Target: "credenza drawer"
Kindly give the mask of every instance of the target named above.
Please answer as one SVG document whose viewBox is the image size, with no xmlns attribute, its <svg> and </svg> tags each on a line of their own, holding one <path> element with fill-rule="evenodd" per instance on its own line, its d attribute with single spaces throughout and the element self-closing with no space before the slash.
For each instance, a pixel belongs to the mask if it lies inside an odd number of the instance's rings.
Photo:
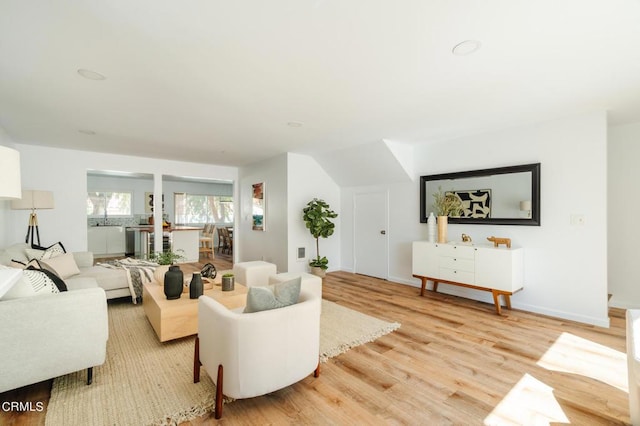
<svg viewBox="0 0 640 426">
<path fill-rule="evenodd" d="M 472 272 L 465 271 L 447 268 L 441 267 L 439 271 L 440 273 L 439 278 L 445 280 L 467 284 L 473 284 L 475 279 L 475 274 Z"/>
<path fill-rule="evenodd" d="M 474 260 L 470 259 L 459 258 L 451 257 L 440 257 L 439 262 L 440 267 L 462 271 L 471 272 L 475 272 L 475 264 Z"/>
<path fill-rule="evenodd" d="M 443 244 L 438 244 L 438 254 L 441 256 L 460 258 L 464 258 L 473 260 L 475 257 L 475 248 L 470 246 L 459 245 Z"/>
</svg>

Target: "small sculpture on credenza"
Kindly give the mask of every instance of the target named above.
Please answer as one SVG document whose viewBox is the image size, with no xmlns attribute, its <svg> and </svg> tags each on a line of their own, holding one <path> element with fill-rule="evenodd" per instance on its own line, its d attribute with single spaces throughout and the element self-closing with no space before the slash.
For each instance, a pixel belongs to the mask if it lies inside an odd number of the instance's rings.
<svg viewBox="0 0 640 426">
<path fill-rule="evenodd" d="M 470 236 L 464 233 L 463 233 L 461 237 L 462 238 L 462 242 L 467 243 L 472 243 L 472 240 Z"/>
<path fill-rule="evenodd" d="M 507 248 L 511 248 L 511 240 L 512 239 L 508 238 L 496 237 L 492 236 L 487 238 L 488 241 L 492 241 L 494 243 L 494 247 L 499 247 L 500 244 L 503 244 L 507 246 Z"/>
</svg>

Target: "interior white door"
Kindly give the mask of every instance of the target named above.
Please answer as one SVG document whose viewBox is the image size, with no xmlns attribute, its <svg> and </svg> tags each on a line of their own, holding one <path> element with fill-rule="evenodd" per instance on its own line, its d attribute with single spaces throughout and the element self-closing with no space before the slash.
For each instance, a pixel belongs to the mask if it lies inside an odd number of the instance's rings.
<svg viewBox="0 0 640 426">
<path fill-rule="evenodd" d="M 374 193 L 356 194 L 354 198 L 354 268 L 356 273 L 384 279 L 388 278 L 388 200 L 386 192 L 376 192 Z"/>
</svg>

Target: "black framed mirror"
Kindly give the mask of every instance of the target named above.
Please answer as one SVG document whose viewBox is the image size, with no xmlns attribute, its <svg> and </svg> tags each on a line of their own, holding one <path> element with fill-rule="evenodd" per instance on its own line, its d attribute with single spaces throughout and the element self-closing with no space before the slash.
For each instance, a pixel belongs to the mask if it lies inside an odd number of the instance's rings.
<svg viewBox="0 0 640 426">
<path fill-rule="evenodd" d="M 452 193 L 459 197 L 464 209 L 459 217 L 449 217 L 448 222 L 453 223 L 500 225 L 517 225 L 540 226 L 540 163 L 513 166 L 421 176 L 420 181 L 420 222 L 426 223 L 430 212 L 436 212 L 433 203 L 434 199 L 433 194 L 440 190 L 446 193 Z"/>
</svg>

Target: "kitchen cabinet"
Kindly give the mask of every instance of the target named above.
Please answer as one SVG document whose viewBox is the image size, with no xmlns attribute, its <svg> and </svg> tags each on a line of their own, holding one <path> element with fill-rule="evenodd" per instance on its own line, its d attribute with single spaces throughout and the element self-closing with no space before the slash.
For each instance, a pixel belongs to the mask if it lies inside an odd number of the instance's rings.
<svg viewBox="0 0 640 426">
<path fill-rule="evenodd" d="M 427 281 L 433 281 L 433 291 L 437 291 L 438 283 L 451 284 L 479 290 L 488 291 L 492 293 L 497 314 L 501 313 L 499 297 L 503 295 L 507 308 L 511 309 L 510 296 L 514 293 L 522 289 L 524 284 L 524 250 L 520 248 L 495 247 L 486 245 L 473 245 L 449 243 L 434 243 L 426 241 L 413 241 L 412 262 L 413 276 L 422 279 L 421 296 L 425 292 Z"/>
<path fill-rule="evenodd" d="M 94 253 L 94 255 L 121 255 L 125 253 L 125 228 L 121 226 L 97 226 L 88 228 L 88 250 Z"/>
</svg>

